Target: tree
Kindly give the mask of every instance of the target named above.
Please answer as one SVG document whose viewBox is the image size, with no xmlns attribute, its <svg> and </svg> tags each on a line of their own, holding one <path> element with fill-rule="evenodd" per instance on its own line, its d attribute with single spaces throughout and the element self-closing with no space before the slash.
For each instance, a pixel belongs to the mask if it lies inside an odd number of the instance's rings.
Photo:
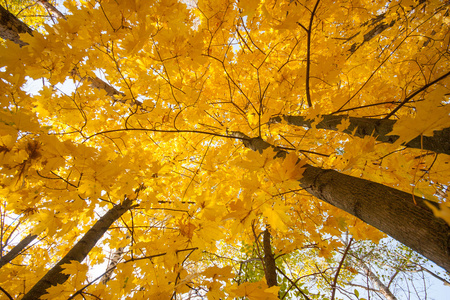
<svg viewBox="0 0 450 300">
<path fill-rule="evenodd" d="M 0 25 L 17 35 L 3 35 L 8 39 L 0 49 L 1 144 L 2 198 L 7 199 L 5 214 L 18 217 L 21 225 L 44 239 L 27 250 L 0 269 L 0 285 L 5 295 L 29 298 L 118 298 L 188 298 L 207 294 L 210 299 L 224 297 L 277 298 L 281 269 L 276 267 L 278 257 L 313 245 L 318 256 L 329 257 L 342 245 L 338 238 L 348 229 L 355 239 L 380 239 L 381 233 L 367 224 L 374 226 L 450 271 L 447 191 L 449 174 L 448 135 L 450 124 L 448 98 L 448 4 L 444 1 L 400 1 L 391 3 L 314 1 L 145 1 L 101 1 L 65 1 L 65 16 L 47 1 L 37 1 L 53 15 L 53 25 L 45 25 L 42 32 L 21 31 L 9 21 Z M 239 264 L 225 258 L 226 249 L 262 242 L 261 260 L 266 280 L 234 283 Z M 104 283 L 86 274 L 88 270 L 104 261 L 105 250 L 124 254 L 109 265 Z M 104 217 L 119 208 L 120 212 L 86 245 L 82 242 Z M 28 88 L 33 81 L 43 83 L 37 89 Z M 85 253 L 74 259 L 66 253 Z M 362 122 L 373 124 L 370 129 L 362 128 Z M 308 294 L 298 287 L 299 293 L 308 300 Z M 289 279 L 285 283 L 294 286 L 297 279 Z M 34 264 L 38 256 L 43 264 Z"/>
</svg>

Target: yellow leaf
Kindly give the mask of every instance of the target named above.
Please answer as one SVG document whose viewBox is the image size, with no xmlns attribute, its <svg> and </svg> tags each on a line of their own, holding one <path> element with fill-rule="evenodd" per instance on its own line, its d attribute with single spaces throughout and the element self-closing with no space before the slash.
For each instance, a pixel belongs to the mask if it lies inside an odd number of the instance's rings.
<svg viewBox="0 0 450 300">
<path fill-rule="evenodd" d="M 252 283 L 247 282 L 242 284 L 233 290 L 235 297 L 246 297 L 250 300 L 274 300 L 278 299 L 278 293 L 279 287 L 277 286 L 269 288 L 268 287 L 265 281 L 261 281 Z"/>
<path fill-rule="evenodd" d="M 70 261 L 72 262 L 68 263 L 61 265 L 61 266 L 63 269 L 62 273 L 68 275 L 73 275 L 77 274 L 82 277 L 84 277 L 86 274 L 88 270 L 88 266 L 80 263 L 81 262 L 75 261 Z"/>
<path fill-rule="evenodd" d="M 248 150 L 246 153 L 245 158 L 246 159 L 241 162 L 241 166 L 252 171 L 261 169 L 268 165 L 273 160 L 276 153 L 272 148 L 268 148 L 264 150 L 262 154 L 261 155 L 258 151 L 254 151 Z"/>
<path fill-rule="evenodd" d="M 422 135 L 427 136 L 433 136 L 434 131 L 449 127 L 450 121 L 450 104 L 442 105 L 442 101 L 444 101 L 447 92 L 446 88 L 440 86 L 432 92 L 425 96 L 425 100 L 417 103 L 416 108 L 417 112 L 415 117 L 407 116 L 400 118 L 394 125 L 393 129 L 388 135 L 396 135 L 400 138 L 395 142 L 401 144 L 406 143 L 417 137 Z"/>
<path fill-rule="evenodd" d="M 43 295 L 40 299 L 46 299 L 50 300 L 57 299 L 67 299 L 73 292 L 68 286 L 62 285 L 59 284 L 55 286 L 52 286 L 46 290 L 47 293 Z"/>
<path fill-rule="evenodd" d="M 439 205 L 439 209 L 432 204 L 426 201 L 425 203 L 433 212 L 435 216 L 441 218 L 447 222 L 450 226 L 450 207 L 447 205 L 449 204 L 441 203 Z"/>
<path fill-rule="evenodd" d="M 350 125 L 350 119 L 348 118 L 343 118 L 340 124 L 336 126 L 337 130 L 339 131 L 343 131 L 347 129 Z"/>
<path fill-rule="evenodd" d="M 250 18 L 254 16 L 256 13 L 261 1 L 259 0 L 239 0 L 238 5 L 243 11 L 242 10 L 242 15 L 247 16 Z"/>
<path fill-rule="evenodd" d="M 233 278 L 234 275 L 232 271 L 232 267 L 231 266 L 227 266 L 222 268 L 220 267 L 214 266 L 208 268 L 204 271 L 202 272 L 202 276 L 203 275 L 210 278 L 216 279 Z"/>
<path fill-rule="evenodd" d="M 286 231 L 288 228 L 286 224 L 289 223 L 290 219 L 288 213 L 289 208 L 282 204 L 277 202 L 278 203 L 276 203 L 272 205 L 264 205 L 262 208 L 263 215 L 267 218 L 268 223 L 270 224 L 272 228 L 282 231 Z"/>
</svg>

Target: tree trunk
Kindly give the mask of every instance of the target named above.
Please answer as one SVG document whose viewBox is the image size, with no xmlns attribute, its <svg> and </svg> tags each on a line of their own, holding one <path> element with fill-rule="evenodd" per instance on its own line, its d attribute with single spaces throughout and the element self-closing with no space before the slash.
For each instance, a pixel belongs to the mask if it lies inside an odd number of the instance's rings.
<svg viewBox="0 0 450 300">
<path fill-rule="evenodd" d="M 411 194 L 367 180 L 346 175 L 333 170 L 323 169 L 305 164 L 303 176 L 299 181 L 301 186 L 312 195 L 359 218 L 365 222 L 380 230 L 424 256 L 450 272 L 450 226 L 440 218 L 435 217 L 432 211 L 426 204 L 437 206 L 435 202 L 423 198 L 415 197 Z M 243 140 L 245 146 L 255 151 L 261 152 L 265 149 L 271 147 L 278 151 L 277 157 L 283 157 L 286 152 L 282 151 L 259 138 L 249 138 L 240 132 L 235 132 L 231 135 L 241 138 L 247 138 Z"/>
<path fill-rule="evenodd" d="M 312 195 L 353 215 L 384 232 L 417 252 L 423 255 L 450 272 L 450 229 L 444 220 L 437 218 L 425 203 L 435 204 L 431 201 L 420 198 L 384 185 L 340 173 L 333 170 L 327 170 L 307 165 L 303 177 L 300 181 L 301 186 Z"/>
<path fill-rule="evenodd" d="M 377 275 L 371 271 L 369 267 L 361 260 L 357 259 L 357 264 L 362 268 L 376 289 L 388 300 L 397 300 L 397 298 L 392 293 L 387 286 L 383 284 Z"/>
<path fill-rule="evenodd" d="M 132 206 L 132 200 L 126 199 L 123 203 L 114 207 L 110 210 L 94 224 L 92 228 L 84 235 L 80 241 L 76 243 L 72 249 L 51 269 L 34 285 L 22 299 L 23 300 L 33 300 L 38 299 L 43 295 L 47 293 L 46 290 L 52 286 L 59 284 L 63 284 L 70 276 L 62 273 L 63 269 L 61 265 L 69 263 L 73 261 L 81 262 L 88 254 L 97 242 L 114 222 Z"/>
<path fill-rule="evenodd" d="M 264 260 L 264 268 L 266 280 L 268 287 L 276 286 L 277 284 L 277 280 L 276 267 L 274 255 L 273 255 L 271 247 L 270 234 L 268 230 L 269 229 L 266 229 L 263 234 L 263 238 Z"/>
<path fill-rule="evenodd" d="M 339 115 L 324 115 L 322 120 L 316 126 L 316 128 L 338 131 L 337 126 L 344 120 L 348 118 L 350 122 L 350 127 L 342 132 L 363 138 L 368 135 L 374 135 L 377 141 L 388 143 L 394 143 L 399 137 L 395 135 L 387 135 L 391 132 L 396 121 L 387 119 L 378 119 L 351 117 Z M 438 153 L 442 153 L 450 155 L 450 128 L 447 128 L 440 131 L 434 131 L 434 135 L 430 137 L 426 136 L 421 137 L 419 136 L 409 142 L 405 146 L 405 147 L 429 150 Z M 306 120 L 305 117 L 299 116 L 279 116 L 271 119 L 270 123 L 280 123 L 284 119 L 289 125 L 300 126 L 311 128 L 313 120 Z"/>
<path fill-rule="evenodd" d="M 20 40 L 19 34 L 23 33 L 27 33 L 32 34 L 32 30 L 24 23 L 17 18 L 2 6 L 0 4 L 0 37 L 4 39 L 10 40 L 22 46 L 27 45 L 27 43 Z"/>
<path fill-rule="evenodd" d="M 14 247 L 4 256 L 0 258 L 0 268 L 2 267 L 11 261 L 26 247 L 38 236 L 29 234 Z"/>
<path fill-rule="evenodd" d="M 46 0 L 37 0 L 36 2 L 46 9 L 51 15 L 56 17 L 57 18 L 63 19 L 66 20 L 65 16 L 55 7 L 50 3 Z"/>
<path fill-rule="evenodd" d="M 104 284 L 106 285 L 108 281 L 110 281 L 111 278 L 114 270 L 117 265 L 122 257 L 123 253 L 124 253 L 125 247 L 119 247 L 114 253 L 108 264 L 107 268 L 105 269 L 107 270 L 103 277 L 102 277 L 100 281 Z"/>
</svg>

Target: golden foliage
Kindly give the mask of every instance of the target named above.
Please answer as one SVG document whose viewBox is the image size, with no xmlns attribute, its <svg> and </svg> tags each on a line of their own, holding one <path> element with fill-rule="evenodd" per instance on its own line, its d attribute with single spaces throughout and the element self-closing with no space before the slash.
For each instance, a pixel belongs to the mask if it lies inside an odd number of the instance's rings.
<svg viewBox="0 0 450 300">
<path fill-rule="evenodd" d="M 2 218 L 11 223 L 2 223 L 3 251 L 7 251 L 21 238 L 12 234 L 15 227 L 26 235 L 29 231 L 40 235 L 41 240 L 0 270 L 0 286 L 16 298 L 22 296 L 109 208 L 126 198 L 135 199 L 136 206 L 120 218 L 90 253 L 85 263 L 64 266 L 64 272 L 71 275 L 71 281 L 51 288 L 46 298 L 63 299 L 76 292 L 104 299 L 168 299 L 177 293 L 186 299 L 204 293 L 211 299 L 246 296 L 250 299 L 277 299 L 278 288 L 268 288 L 262 279 L 237 285 L 230 280 L 239 273 L 239 260 L 244 258 L 242 247 L 257 244 L 259 234 L 270 226 L 274 251 L 279 254 L 314 253 L 332 261 L 335 249 L 343 245 L 336 238 L 348 231 L 358 239 L 380 240 L 382 233 L 307 194 L 298 185 L 305 163 L 334 169 L 410 192 L 444 201 L 447 197 L 450 173 L 448 156 L 400 145 L 420 135 L 432 135 L 433 131 L 449 127 L 449 79 L 445 78 L 417 95 L 399 109 L 392 118 L 397 120 L 392 134 L 401 136 L 396 144 L 379 143 L 369 134 L 362 139 L 343 133 L 350 123 L 347 119 L 334 131 L 271 122 L 273 117 L 283 115 L 302 115 L 318 123 L 322 115 L 337 114 L 369 118 L 384 118 L 410 94 L 449 70 L 448 47 L 450 36 L 447 1 L 352 1 L 320 1 L 311 23 L 315 1 L 208 1 L 66 0 L 67 19 L 44 25 L 46 29 L 24 38 L 29 45 L 23 47 L 7 42 L 0 46 L 0 162 Z M 243 147 L 244 140 L 234 137 L 234 131 L 265 140 L 288 153 L 283 160 L 271 147 L 260 153 Z M 125 249 L 110 281 L 105 285 L 95 278 L 106 267 L 98 265 L 119 248 Z M 99 78 L 121 93 L 112 96 L 107 90 L 91 86 L 94 78 Z M 443 206 L 440 214 L 448 220 L 448 209 Z M 307 95 L 311 98 L 313 106 L 308 108 Z"/>
</svg>

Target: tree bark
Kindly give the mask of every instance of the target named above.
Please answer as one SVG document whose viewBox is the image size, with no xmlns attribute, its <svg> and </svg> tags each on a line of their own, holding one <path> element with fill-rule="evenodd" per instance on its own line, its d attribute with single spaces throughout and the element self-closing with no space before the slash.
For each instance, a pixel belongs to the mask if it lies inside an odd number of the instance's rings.
<svg viewBox="0 0 450 300">
<path fill-rule="evenodd" d="M 21 40 L 19 34 L 23 33 L 27 33 L 32 35 L 32 29 L 30 28 L 2 6 L 0 4 L 0 37 L 4 39 L 10 40 L 17 44 L 21 46 L 27 45 L 27 43 Z"/>
<path fill-rule="evenodd" d="M 61 265 L 69 263 L 73 261 L 81 262 L 87 255 L 97 242 L 114 222 L 132 206 L 132 199 L 127 199 L 121 204 L 117 205 L 110 210 L 93 225 L 93 226 L 55 266 L 47 272 L 47 274 L 36 283 L 25 295 L 21 300 L 33 300 L 38 299 L 43 295 L 47 293 L 46 290 L 52 286 L 59 284 L 63 284 L 70 276 L 62 273 L 63 269 Z"/>
<path fill-rule="evenodd" d="M 106 271 L 107 269 L 107 271 L 101 279 L 101 282 L 106 285 L 108 281 L 110 281 L 111 278 L 114 270 L 117 265 L 119 262 L 124 252 L 125 247 L 119 247 L 114 253 L 108 264 Z"/>
<path fill-rule="evenodd" d="M 388 143 L 393 143 L 400 137 L 395 135 L 387 135 L 391 132 L 396 121 L 388 119 L 378 119 L 351 117 L 339 115 L 324 115 L 322 120 L 316 126 L 316 128 L 338 131 L 337 126 L 344 120 L 348 118 L 351 126 L 342 132 L 363 138 L 368 135 L 374 135 L 377 141 Z M 405 146 L 411 148 L 422 149 L 445 154 L 450 155 L 450 128 L 446 128 L 439 131 L 434 131 L 434 135 L 430 137 L 429 136 L 417 137 L 406 144 Z M 269 123 L 279 123 L 284 119 L 288 124 L 296 126 L 312 127 L 313 120 L 307 120 L 302 116 L 278 116 L 271 119 Z"/>
<path fill-rule="evenodd" d="M 371 181 L 346 175 L 333 170 L 323 169 L 305 164 L 303 176 L 299 181 L 302 188 L 312 195 L 359 218 L 363 221 L 380 230 L 424 256 L 450 272 L 450 227 L 443 219 L 435 217 L 432 211 L 426 204 L 437 206 L 435 202 L 423 198 L 415 197 L 411 194 Z M 249 138 L 239 132 L 235 132 L 231 135 L 241 138 L 248 138 L 242 141 L 245 146 L 255 151 L 261 152 L 267 148 L 272 147 L 278 152 L 277 157 L 284 157 L 285 152 L 271 145 L 260 138 Z"/>
<path fill-rule="evenodd" d="M 266 280 L 268 287 L 276 286 L 277 284 L 277 280 L 276 267 L 274 255 L 273 255 L 271 247 L 270 234 L 268 230 L 269 229 L 266 229 L 263 234 L 263 238 L 264 260 L 264 268 Z"/>
<path fill-rule="evenodd" d="M 36 235 L 32 235 L 30 234 L 23 239 L 4 256 L 0 258 L 0 268 L 2 267 L 11 261 L 26 247 L 38 236 Z"/>
<path fill-rule="evenodd" d="M 372 20 L 372 24 L 370 25 L 378 24 L 374 27 L 362 37 L 365 39 L 360 44 L 356 43 L 352 44 L 349 51 L 352 53 L 356 52 L 363 44 L 368 42 L 372 39 L 377 36 L 385 30 L 391 27 L 395 24 L 395 20 L 393 20 L 388 24 L 384 22 L 380 22 L 385 19 L 385 14 L 381 14 L 383 15 L 378 16 Z"/>
<path fill-rule="evenodd" d="M 371 271 L 369 267 L 361 260 L 357 259 L 357 263 L 364 271 L 377 290 L 388 300 L 397 300 L 397 298 L 392 293 L 387 286 L 383 284 L 377 275 Z"/>
<path fill-rule="evenodd" d="M 36 2 L 46 9 L 51 15 L 56 17 L 57 18 L 63 19 L 66 20 L 66 18 L 59 10 L 46 0 L 37 0 Z"/>
</svg>

